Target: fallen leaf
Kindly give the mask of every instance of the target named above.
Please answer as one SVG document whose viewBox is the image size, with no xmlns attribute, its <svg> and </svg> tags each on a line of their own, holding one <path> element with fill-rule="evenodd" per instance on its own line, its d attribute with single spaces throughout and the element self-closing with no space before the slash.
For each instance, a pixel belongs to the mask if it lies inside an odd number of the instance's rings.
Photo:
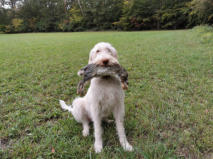
<svg viewBox="0 0 213 159">
<path fill-rule="evenodd" d="M 51 151 L 53 153 L 55 153 L 55 149 L 53 147 Z"/>
</svg>

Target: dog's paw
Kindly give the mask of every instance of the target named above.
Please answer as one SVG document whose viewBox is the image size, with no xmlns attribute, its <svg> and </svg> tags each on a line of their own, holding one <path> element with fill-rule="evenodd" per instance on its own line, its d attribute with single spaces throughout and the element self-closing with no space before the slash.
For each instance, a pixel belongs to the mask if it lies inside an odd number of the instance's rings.
<svg viewBox="0 0 213 159">
<path fill-rule="evenodd" d="M 85 130 L 85 128 L 82 132 L 83 136 L 85 137 L 89 135 L 89 130 Z"/>
<path fill-rule="evenodd" d="M 101 152 L 103 147 L 102 144 L 96 144 L 94 145 L 95 151 L 96 153 L 100 153 Z"/>
<path fill-rule="evenodd" d="M 131 151 L 129 152 L 133 151 L 133 147 L 128 143 L 126 143 L 123 147 L 124 150 L 127 151 Z"/>
</svg>

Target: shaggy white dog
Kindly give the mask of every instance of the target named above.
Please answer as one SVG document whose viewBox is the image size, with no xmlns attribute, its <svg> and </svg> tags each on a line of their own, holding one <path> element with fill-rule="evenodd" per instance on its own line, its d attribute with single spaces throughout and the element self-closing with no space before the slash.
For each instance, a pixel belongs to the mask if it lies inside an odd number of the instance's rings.
<svg viewBox="0 0 213 159">
<path fill-rule="evenodd" d="M 120 142 L 124 150 L 131 151 L 133 150 L 132 146 L 128 142 L 125 134 L 124 125 L 124 115 L 125 111 L 124 100 L 124 91 L 123 91 L 120 79 L 117 77 L 111 76 L 109 77 L 102 77 L 92 78 L 90 86 L 88 91 L 84 97 L 79 97 L 74 100 L 71 106 L 66 105 L 65 102 L 60 100 L 60 104 L 63 109 L 68 111 L 72 113 L 77 122 L 82 123 L 83 127 L 83 136 L 89 135 L 89 122 L 92 121 L 94 125 L 94 132 L 95 140 L 94 147 L 96 153 L 100 153 L 103 147 L 102 138 L 102 132 L 101 121 L 112 113 L 115 119 L 116 127 Z M 110 43 L 100 42 L 94 46 L 94 48 L 90 51 L 89 60 L 89 64 L 93 63 L 104 66 L 107 65 L 111 65 L 115 63 L 119 63 L 118 61 L 117 52 L 114 47 L 112 47 Z"/>
</svg>

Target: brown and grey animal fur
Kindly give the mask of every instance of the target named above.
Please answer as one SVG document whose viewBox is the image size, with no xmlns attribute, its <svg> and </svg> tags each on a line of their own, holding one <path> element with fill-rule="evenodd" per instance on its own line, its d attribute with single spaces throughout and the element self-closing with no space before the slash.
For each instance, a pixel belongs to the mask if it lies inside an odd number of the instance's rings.
<svg viewBox="0 0 213 159">
<path fill-rule="evenodd" d="M 100 77 L 107 78 L 109 76 L 118 76 L 120 79 L 121 80 L 123 89 L 127 89 L 128 87 L 128 74 L 126 70 L 121 65 L 117 64 L 110 65 L 108 66 L 104 66 L 93 64 L 88 64 L 88 65 L 79 70 L 78 74 L 79 76 L 83 76 L 83 79 L 78 83 L 77 92 L 78 94 L 83 95 L 84 87 L 85 83 L 95 77 Z"/>
</svg>

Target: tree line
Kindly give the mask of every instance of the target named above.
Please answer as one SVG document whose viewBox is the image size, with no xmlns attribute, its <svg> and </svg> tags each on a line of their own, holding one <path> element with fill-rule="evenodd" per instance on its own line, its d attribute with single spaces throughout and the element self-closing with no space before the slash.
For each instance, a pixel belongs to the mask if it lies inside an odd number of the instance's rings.
<svg viewBox="0 0 213 159">
<path fill-rule="evenodd" d="M 0 0 L 0 30 L 7 33 L 22 32 L 40 32 L 63 31 L 73 31 L 96 30 L 142 30 L 175 29 L 180 29 L 191 28 L 197 25 L 206 24 L 213 25 L 213 0 Z"/>
</svg>

